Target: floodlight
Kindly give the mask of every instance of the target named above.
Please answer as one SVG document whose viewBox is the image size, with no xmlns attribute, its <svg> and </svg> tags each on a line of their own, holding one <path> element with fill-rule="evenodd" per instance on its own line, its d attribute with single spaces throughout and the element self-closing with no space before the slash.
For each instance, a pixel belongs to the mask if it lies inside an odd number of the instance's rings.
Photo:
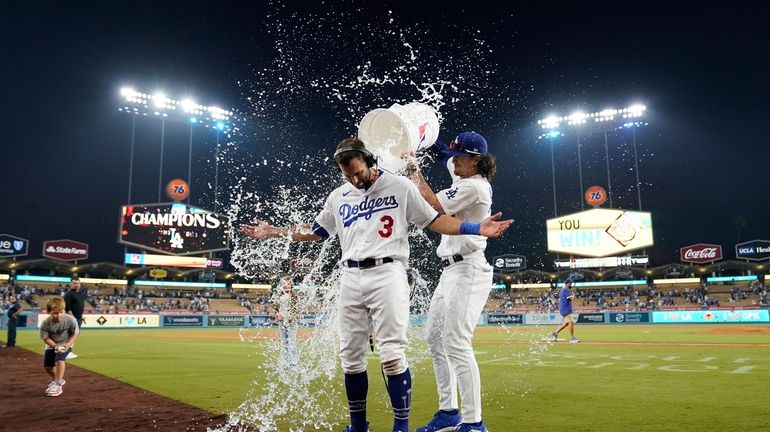
<svg viewBox="0 0 770 432">
<path fill-rule="evenodd" d="M 156 107 L 160 108 L 164 108 L 166 104 L 167 100 L 166 96 L 161 93 L 157 93 L 152 95 L 153 102 Z"/>
<path fill-rule="evenodd" d="M 196 105 L 192 100 L 188 99 L 183 99 L 180 104 L 185 111 L 186 112 L 190 113 L 191 112 L 195 109 Z"/>
<path fill-rule="evenodd" d="M 121 87 L 120 94 L 123 96 L 127 99 L 130 98 L 134 98 L 137 96 L 137 92 L 133 89 L 126 87 L 122 88 Z"/>
</svg>

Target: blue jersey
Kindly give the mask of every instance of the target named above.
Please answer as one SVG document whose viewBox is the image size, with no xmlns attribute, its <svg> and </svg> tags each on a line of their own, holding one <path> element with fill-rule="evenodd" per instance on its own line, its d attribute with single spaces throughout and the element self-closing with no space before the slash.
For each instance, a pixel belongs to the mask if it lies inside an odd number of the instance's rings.
<svg viewBox="0 0 770 432">
<path fill-rule="evenodd" d="M 11 304 L 8 310 L 7 311 L 7 315 L 10 319 L 20 308 L 21 310 L 21 306 L 18 302 Z"/>
<path fill-rule="evenodd" d="M 573 294 L 566 286 L 561 289 L 559 296 L 559 311 L 561 315 L 565 315 L 573 313 L 572 302 L 569 298 Z"/>
</svg>

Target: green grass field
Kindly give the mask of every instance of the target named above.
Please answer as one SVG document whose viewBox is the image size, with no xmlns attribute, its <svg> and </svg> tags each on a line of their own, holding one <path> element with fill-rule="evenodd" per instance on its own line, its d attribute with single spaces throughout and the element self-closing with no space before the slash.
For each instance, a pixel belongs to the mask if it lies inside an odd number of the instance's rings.
<svg viewBox="0 0 770 432">
<path fill-rule="evenodd" d="M 770 418 L 767 414 L 767 389 L 770 382 L 770 325 L 747 326 L 729 325 L 657 325 L 589 326 L 579 326 L 576 333 L 585 343 L 531 344 L 528 340 L 551 329 L 531 327 L 479 328 L 474 341 L 481 370 L 485 419 L 490 431 L 538 431 L 561 429 L 576 431 L 770 431 Z M 261 355 L 259 343 L 240 342 L 237 329 L 161 329 L 157 330 L 85 330 L 76 346 L 80 356 L 73 364 L 215 413 L 230 413 L 248 398 L 249 390 L 259 391 L 264 380 L 260 364 L 270 360 Z M 429 420 L 437 406 L 431 362 L 424 356 L 410 366 L 414 376 L 412 429 Z M 390 414 L 376 359 L 370 358 L 369 415 L 373 432 L 390 431 Z M 35 331 L 19 331 L 19 345 L 37 351 L 43 350 Z M 340 371 L 334 378 L 315 384 L 344 395 Z M 279 430 L 288 431 L 293 419 L 309 413 L 289 413 L 279 421 Z M 344 414 L 346 402 L 340 397 L 329 410 Z M 345 417 L 339 416 L 341 430 Z"/>
</svg>

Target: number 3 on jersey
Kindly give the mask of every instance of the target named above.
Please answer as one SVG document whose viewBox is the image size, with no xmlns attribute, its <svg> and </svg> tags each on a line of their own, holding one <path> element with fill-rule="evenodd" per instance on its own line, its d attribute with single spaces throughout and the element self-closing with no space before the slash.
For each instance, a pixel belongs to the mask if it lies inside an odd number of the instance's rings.
<svg viewBox="0 0 770 432">
<path fill-rule="evenodd" d="M 380 217 L 380 221 L 384 223 L 383 229 L 377 232 L 382 238 L 387 238 L 391 236 L 393 232 L 393 226 L 394 222 L 392 217 L 388 215 Z"/>
</svg>

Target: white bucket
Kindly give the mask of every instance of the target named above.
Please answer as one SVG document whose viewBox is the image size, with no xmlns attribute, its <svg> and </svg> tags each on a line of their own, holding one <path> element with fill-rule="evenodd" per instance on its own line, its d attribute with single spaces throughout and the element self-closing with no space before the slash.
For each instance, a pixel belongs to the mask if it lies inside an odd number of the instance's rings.
<svg viewBox="0 0 770 432">
<path fill-rule="evenodd" d="M 404 152 L 416 152 L 426 149 L 435 143 L 439 135 L 439 123 L 435 110 L 429 105 L 418 103 L 411 103 L 406 105 L 394 104 L 388 109 L 378 108 L 367 113 L 361 121 L 358 130 L 358 138 L 364 142 L 368 150 L 378 157 L 379 166 L 389 171 L 396 172 L 402 170 L 406 167 L 406 162 L 400 157 Z"/>
</svg>

